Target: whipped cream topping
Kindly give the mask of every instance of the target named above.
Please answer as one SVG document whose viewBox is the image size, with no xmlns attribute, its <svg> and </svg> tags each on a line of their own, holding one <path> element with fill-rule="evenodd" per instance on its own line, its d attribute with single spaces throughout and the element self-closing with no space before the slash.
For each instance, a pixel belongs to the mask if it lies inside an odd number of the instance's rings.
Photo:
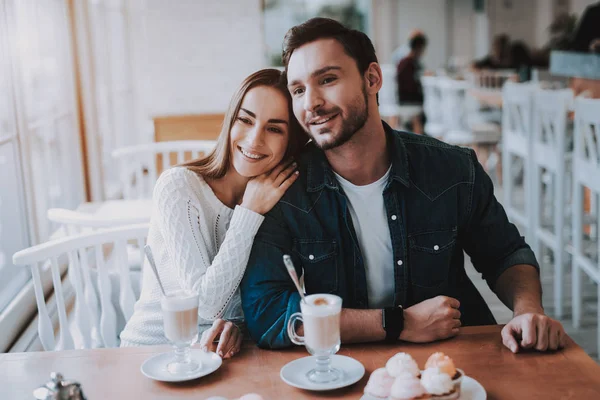
<svg viewBox="0 0 600 400">
<path fill-rule="evenodd" d="M 405 353 L 398 353 L 389 359 L 386 364 L 386 368 L 389 375 L 393 377 L 398 377 L 405 374 L 413 377 L 417 377 L 420 373 L 419 367 L 416 362 L 409 354 Z"/>
<path fill-rule="evenodd" d="M 405 374 L 395 379 L 395 380 L 391 388 L 390 393 L 391 397 L 398 400 L 408 400 L 416 398 L 421 396 L 426 393 L 425 389 L 418 378 L 407 374 Z"/>
<path fill-rule="evenodd" d="M 440 368 L 436 367 L 432 367 L 426 369 L 421 376 L 421 383 L 427 392 L 434 395 L 442 395 L 450 393 L 453 389 L 453 385 L 451 377 L 447 374 L 442 372 Z"/>
<path fill-rule="evenodd" d="M 379 368 L 372 372 L 370 376 L 369 380 L 364 390 L 365 393 L 379 398 L 386 398 L 390 395 L 390 391 L 391 387 L 394 382 L 394 378 L 390 376 L 385 368 Z"/>
</svg>

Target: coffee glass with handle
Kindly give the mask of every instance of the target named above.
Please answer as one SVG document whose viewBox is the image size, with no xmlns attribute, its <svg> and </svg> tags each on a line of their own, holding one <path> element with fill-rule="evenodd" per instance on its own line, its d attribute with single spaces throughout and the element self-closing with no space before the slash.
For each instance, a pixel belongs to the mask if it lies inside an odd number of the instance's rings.
<svg viewBox="0 0 600 400">
<path fill-rule="evenodd" d="M 298 345 L 304 345 L 309 353 L 315 357 L 316 363 L 315 368 L 308 371 L 307 376 L 310 382 L 323 384 L 337 381 L 343 377 L 343 372 L 331 366 L 331 356 L 339 350 L 341 342 L 340 337 L 340 320 L 342 300 L 339 296 L 328 294 L 313 294 L 300 301 L 301 312 L 292 314 L 288 322 L 287 331 L 292 342 Z M 300 336 L 296 333 L 295 326 L 297 320 L 303 324 L 304 336 Z"/>
<path fill-rule="evenodd" d="M 180 290 L 161 299 L 161 307 L 163 315 L 163 321 L 165 336 L 171 343 L 174 348 L 174 360 L 167 365 L 167 370 L 174 375 L 182 375 L 194 372 L 201 368 L 201 362 L 191 359 L 191 347 L 198 339 L 198 317 L 199 295 L 185 290 Z"/>
</svg>

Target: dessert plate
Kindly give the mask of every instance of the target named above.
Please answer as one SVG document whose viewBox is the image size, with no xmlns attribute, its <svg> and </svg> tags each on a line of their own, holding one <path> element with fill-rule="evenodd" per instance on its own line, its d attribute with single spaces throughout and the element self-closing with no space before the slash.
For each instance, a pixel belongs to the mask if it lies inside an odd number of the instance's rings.
<svg viewBox="0 0 600 400">
<path fill-rule="evenodd" d="M 359 381 L 365 375 L 365 368 L 360 362 L 350 357 L 339 355 L 331 355 L 331 366 L 343 372 L 342 379 L 326 384 L 320 384 L 309 381 L 306 375 L 311 369 L 315 368 L 316 364 L 315 357 L 311 356 L 301 358 L 290 362 L 283 367 L 280 372 L 280 376 L 283 381 L 289 385 L 302 389 L 317 391 L 322 391 L 338 389 L 351 385 Z"/>
<path fill-rule="evenodd" d="M 200 349 L 191 349 L 191 356 L 196 362 L 200 363 L 201 367 L 190 373 L 178 375 L 172 374 L 167 370 L 167 364 L 173 360 L 174 356 L 173 352 L 164 353 L 158 354 L 146 360 L 141 367 L 141 371 L 147 378 L 165 382 L 180 382 L 195 379 L 209 374 L 217 370 L 222 365 L 222 359 L 215 352 L 205 352 Z"/>
<path fill-rule="evenodd" d="M 461 392 L 459 400 L 486 400 L 487 396 L 486 392 L 483 386 L 476 380 L 470 377 L 465 375 L 462 380 L 461 385 Z M 361 397 L 361 400 L 381 400 L 383 399 L 366 394 Z"/>
</svg>

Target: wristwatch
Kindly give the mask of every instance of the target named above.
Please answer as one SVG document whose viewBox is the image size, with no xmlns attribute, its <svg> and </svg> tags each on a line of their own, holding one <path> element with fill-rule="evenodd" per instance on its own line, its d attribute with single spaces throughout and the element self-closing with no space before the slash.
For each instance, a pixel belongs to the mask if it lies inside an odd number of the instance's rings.
<svg viewBox="0 0 600 400">
<path fill-rule="evenodd" d="M 382 310 L 382 323 L 383 327 L 386 332 L 386 342 L 396 342 L 399 338 L 400 334 L 404 327 L 404 320 L 403 307 L 400 305 L 396 307 L 387 307 Z"/>
</svg>

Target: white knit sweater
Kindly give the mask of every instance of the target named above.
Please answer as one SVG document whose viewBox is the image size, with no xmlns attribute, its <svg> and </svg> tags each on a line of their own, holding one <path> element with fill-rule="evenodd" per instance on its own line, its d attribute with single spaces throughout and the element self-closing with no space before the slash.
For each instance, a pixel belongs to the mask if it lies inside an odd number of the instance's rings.
<svg viewBox="0 0 600 400">
<path fill-rule="evenodd" d="M 263 220 L 263 216 L 240 206 L 233 210 L 221 203 L 210 187 L 200 176 L 184 167 L 174 167 L 162 173 L 154 188 L 152 216 L 148 238 L 162 282 L 168 294 L 182 288 L 200 293 L 199 316 L 199 329 L 201 333 L 210 327 L 215 319 L 222 318 L 238 321 L 244 319 L 238 287 L 245 271 L 254 238 Z M 134 313 L 121 334 L 121 346 L 135 346 L 167 343 L 163 329 L 163 321 L 160 304 L 161 294 L 157 281 L 146 259 L 143 266 L 141 295 L 135 306 Z"/>
</svg>

